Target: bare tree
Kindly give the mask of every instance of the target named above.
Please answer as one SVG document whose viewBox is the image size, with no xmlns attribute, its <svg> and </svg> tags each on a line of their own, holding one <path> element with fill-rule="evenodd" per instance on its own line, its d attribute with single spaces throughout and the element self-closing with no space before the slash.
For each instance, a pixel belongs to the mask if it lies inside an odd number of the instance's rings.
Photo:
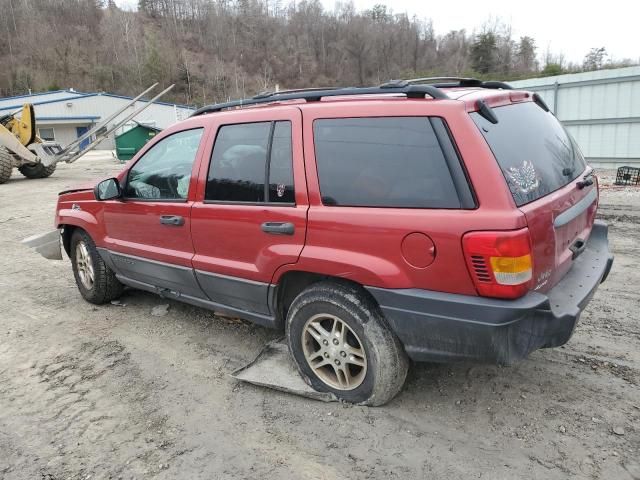
<svg viewBox="0 0 640 480">
<path fill-rule="evenodd" d="M 21 94 L 31 90 L 72 87 L 88 90 L 102 89 L 131 95 L 153 81 L 177 84 L 168 99 L 196 105 L 274 89 L 276 84 L 284 88 L 315 86 L 376 84 L 389 79 L 431 75 L 479 75 L 501 78 L 534 74 L 537 69 L 535 40 L 527 35 L 514 42 L 510 27 L 497 19 L 490 19 L 475 36 L 459 30 L 437 35 L 430 19 L 421 19 L 393 11 L 389 5 L 379 4 L 366 11 L 358 11 L 351 2 L 338 3 L 334 10 L 325 9 L 321 0 L 139 0 L 137 11 L 123 11 L 111 0 L 0 0 L 0 96 Z M 599 68 L 614 64 L 597 51 L 585 61 L 585 66 Z M 544 63 L 547 74 L 558 63 L 561 71 L 578 67 L 569 65 L 562 59 L 547 57 Z"/>
</svg>

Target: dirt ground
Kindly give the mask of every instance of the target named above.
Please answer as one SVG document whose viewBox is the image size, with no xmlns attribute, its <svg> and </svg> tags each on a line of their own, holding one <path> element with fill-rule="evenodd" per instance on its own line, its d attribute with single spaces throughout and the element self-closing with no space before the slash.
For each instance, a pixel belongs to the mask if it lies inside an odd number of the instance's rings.
<svg viewBox="0 0 640 480">
<path fill-rule="evenodd" d="M 640 269 L 640 188 L 603 187 L 601 215 L 610 222 L 610 238 L 616 258 L 613 271 L 584 314 L 573 338 L 565 347 L 535 352 L 529 359 L 509 368 L 469 364 L 412 366 L 405 390 L 386 407 L 374 408 L 319 402 L 240 383 L 227 375 L 254 358 L 265 343 L 279 334 L 241 321 L 216 317 L 211 312 L 172 302 L 166 316 L 151 316 L 153 307 L 167 303 L 154 295 L 128 290 L 120 305 L 94 306 L 82 300 L 74 283 L 69 261 L 47 261 L 18 242 L 27 236 L 51 230 L 57 191 L 120 168 L 116 160 L 95 155 L 71 165 L 62 165 L 49 180 L 25 180 L 17 173 L 0 191 L 0 479 L 261 479 L 466 479 L 577 478 L 626 480 L 640 478 Z"/>
</svg>

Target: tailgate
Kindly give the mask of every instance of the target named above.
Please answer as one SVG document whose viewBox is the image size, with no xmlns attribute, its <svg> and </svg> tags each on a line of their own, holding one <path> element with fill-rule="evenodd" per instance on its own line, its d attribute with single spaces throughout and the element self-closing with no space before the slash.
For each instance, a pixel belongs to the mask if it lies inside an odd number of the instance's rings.
<svg viewBox="0 0 640 480">
<path fill-rule="evenodd" d="M 528 101 L 494 108 L 496 123 L 490 121 L 477 111 L 470 114 L 489 145 L 502 171 L 515 203 L 526 217 L 532 243 L 534 289 L 545 292 L 555 285 L 569 270 L 574 259 L 578 257 L 585 247 L 594 222 L 598 199 L 597 184 L 576 143 L 552 113 L 538 103 Z"/>
<path fill-rule="evenodd" d="M 560 190 L 529 204 L 519 207 L 526 217 L 532 241 L 534 290 L 546 292 L 558 282 L 568 272 L 573 262 L 581 253 L 589 237 L 595 218 L 598 195 L 596 184 L 585 187 L 581 189 L 577 187 L 577 182 L 573 182 Z"/>
</svg>

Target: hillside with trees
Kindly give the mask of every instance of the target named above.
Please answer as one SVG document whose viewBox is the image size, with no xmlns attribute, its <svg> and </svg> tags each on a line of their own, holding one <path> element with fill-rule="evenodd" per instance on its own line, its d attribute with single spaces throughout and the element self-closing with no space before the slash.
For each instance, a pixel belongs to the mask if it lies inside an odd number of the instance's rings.
<svg viewBox="0 0 640 480">
<path fill-rule="evenodd" d="M 333 12 L 325 9 L 319 0 L 306 0 L 288 3 L 278 0 L 140 0 L 137 11 L 123 11 L 112 1 L 86 0 L 0 0 L 0 97 L 39 91 L 71 87 L 81 91 L 105 91 L 132 95 L 156 81 L 162 85 L 177 84 L 168 98 L 181 103 L 197 105 L 252 95 L 261 91 L 282 88 L 378 84 L 393 78 L 447 75 L 508 79 L 625 65 L 631 62 L 608 63 L 605 48 L 595 48 L 588 52 L 583 65 L 566 64 L 562 58 L 547 54 L 541 66 L 535 40 L 532 36 L 514 38 L 509 27 L 498 22 L 489 22 L 475 32 L 464 31 L 436 32 L 432 21 L 395 13 L 382 3 L 367 11 L 356 11 L 352 3 L 339 4 Z"/>
</svg>

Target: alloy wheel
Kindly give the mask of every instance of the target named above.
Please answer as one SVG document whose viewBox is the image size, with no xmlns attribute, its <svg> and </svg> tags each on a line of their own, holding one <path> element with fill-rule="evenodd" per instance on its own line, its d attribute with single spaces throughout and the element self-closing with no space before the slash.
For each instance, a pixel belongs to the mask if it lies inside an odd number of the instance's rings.
<svg viewBox="0 0 640 480">
<path fill-rule="evenodd" d="M 320 380 L 332 388 L 339 390 L 352 390 L 361 385 L 365 378 L 367 370 L 367 359 L 363 344 L 357 335 L 346 323 L 336 316 L 328 314 L 319 314 L 310 318 L 305 324 L 302 334 L 302 342 L 304 355 L 308 364 Z"/>
<path fill-rule="evenodd" d="M 78 275 L 82 284 L 87 290 L 92 290 L 94 283 L 94 272 L 93 265 L 89 251 L 85 242 L 81 240 L 76 247 L 76 264 Z"/>
</svg>

